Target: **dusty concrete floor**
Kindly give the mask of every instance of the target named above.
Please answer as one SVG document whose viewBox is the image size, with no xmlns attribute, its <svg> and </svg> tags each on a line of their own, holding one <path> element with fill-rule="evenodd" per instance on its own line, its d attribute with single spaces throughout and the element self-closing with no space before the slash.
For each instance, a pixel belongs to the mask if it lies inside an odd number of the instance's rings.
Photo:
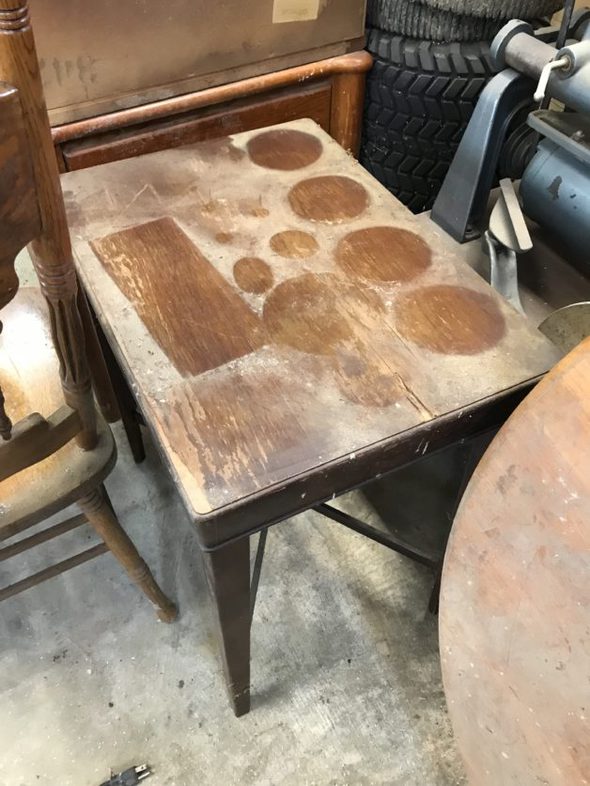
<svg viewBox="0 0 590 786">
<path fill-rule="evenodd" d="M 433 575 L 427 570 L 315 514 L 302 515 L 271 529 L 253 629 L 253 709 L 250 715 L 235 720 L 227 704 L 214 643 L 214 627 L 195 539 L 177 496 L 153 449 L 144 465 L 134 466 L 119 428 L 120 459 L 107 484 L 120 517 L 169 594 L 178 600 L 182 616 L 173 626 L 161 624 L 109 554 L 6 602 L 0 608 L 0 786 L 99 786 L 111 767 L 118 769 L 146 761 L 154 767 L 153 786 L 186 786 L 215 784 L 398 784 L 406 786 L 449 786 L 464 783 L 446 712 L 438 660 L 436 620 L 425 611 Z M 94 537 L 81 530 L 42 547 L 44 558 L 31 553 L 2 565 L 1 584 Z M 359 493 L 345 501 L 349 508 L 375 515 Z"/>
<path fill-rule="evenodd" d="M 98 786 L 114 770 L 148 761 L 154 771 L 149 786 L 346 785 L 452 786 L 464 784 L 461 761 L 454 746 L 442 688 L 437 643 L 437 621 L 426 611 L 433 573 L 311 512 L 271 528 L 252 633 L 253 709 L 248 716 L 236 720 L 227 704 L 214 638 L 215 629 L 196 541 L 177 494 L 152 447 L 144 464 L 134 465 L 120 426 L 115 426 L 120 460 L 106 484 L 122 521 L 164 588 L 180 605 L 180 619 L 170 626 L 158 622 L 148 602 L 136 591 L 110 553 L 0 605 L 0 786 Z M 449 480 L 456 457 L 446 456 L 419 471 L 407 470 L 396 477 L 396 507 L 381 483 L 368 494 L 373 504 L 392 518 L 399 535 L 411 528 L 424 548 L 435 546 L 444 528 L 432 526 L 450 496 Z M 0 587 L 97 540 L 84 528 L 0 565 Z M 342 507 L 379 525 L 379 518 L 363 494 L 354 493 L 341 500 Z M 18 263 L 22 286 L 35 282 L 24 254 Z"/>
</svg>

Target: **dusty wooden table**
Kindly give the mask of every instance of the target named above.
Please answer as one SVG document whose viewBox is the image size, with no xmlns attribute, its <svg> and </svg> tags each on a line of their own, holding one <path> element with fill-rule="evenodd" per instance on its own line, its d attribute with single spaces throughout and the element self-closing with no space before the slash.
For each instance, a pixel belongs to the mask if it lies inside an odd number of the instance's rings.
<svg viewBox="0 0 590 786">
<path fill-rule="evenodd" d="M 557 366 L 524 401 L 501 430 L 475 472 L 456 517 L 445 560 L 441 597 L 440 636 L 445 689 L 456 736 L 473 786 L 535 786 L 543 784 L 570 786 L 590 783 L 590 519 L 590 340 L 586 340 Z"/>
<path fill-rule="evenodd" d="M 423 225 L 310 120 L 108 164 L 62 177 L 78 270 L 106 334 L 153 431 L 197 529 L 206 560 L 220 620 L 227 679 L 237 713 L 249 708 L 250 578 L 248 536 L 438 448 L 498 425 L 558 356 L 552 345 L 494 293 L 456 254 L 449 253 L 435 227 Z"/>
</svg>

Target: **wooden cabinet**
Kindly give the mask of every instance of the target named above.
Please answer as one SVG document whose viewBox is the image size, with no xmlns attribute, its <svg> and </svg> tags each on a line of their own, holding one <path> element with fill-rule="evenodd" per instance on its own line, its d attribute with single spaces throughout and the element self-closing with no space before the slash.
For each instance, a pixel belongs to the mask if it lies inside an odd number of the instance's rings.
<svg viewBox="0 0 590 786">
<path fill-rule="evenodd" d="M 366 0 L 222 0 L 122 0 L 30 0 L 46 100 L 52 124 L 62 124 L 217 86 L 348 53 L 363 46 Z"/>
<path fill-rule="evenodd" d="M 363 51 L 348 54 L 159 101 L 55 127 L 53 135 L 62 171 L 77 170 L 111 161 L 306 117 L 313 119 L 345 148 L 354 154 L 358 152 L 366 73 L 372 62 L 369 54 Z"/>
</svg>

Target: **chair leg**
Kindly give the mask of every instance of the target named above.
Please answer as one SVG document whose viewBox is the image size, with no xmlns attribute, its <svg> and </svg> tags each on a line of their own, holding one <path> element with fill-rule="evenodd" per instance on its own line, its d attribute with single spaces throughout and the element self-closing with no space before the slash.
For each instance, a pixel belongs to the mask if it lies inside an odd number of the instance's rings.
<svg viewBox="0 0 590 786">
<path fill-rule="evenodd" d="M 132 541 L 121 526 L 115 513 L 105 488 L 101 485 L 89 494 L 78 500 L 78 504 L 92 526 L 126 571 L 131 579 L 157 608 L 158 617 L 165 622 L 171 622 L 177 617 L 177 610 L 175 606 L 164 594 L 155 580 L 148 566 L 141 557 Z"/>
<path fill-rule="evenodd" d="M 204 552 L 204 559 L 210 591 L 215 605 L 225 678 L 230 700 L 236 716 L 245 715 L 250 709 L 250 565 L 249 538 L 245 537 L 211 552 Z"/>
</svg>

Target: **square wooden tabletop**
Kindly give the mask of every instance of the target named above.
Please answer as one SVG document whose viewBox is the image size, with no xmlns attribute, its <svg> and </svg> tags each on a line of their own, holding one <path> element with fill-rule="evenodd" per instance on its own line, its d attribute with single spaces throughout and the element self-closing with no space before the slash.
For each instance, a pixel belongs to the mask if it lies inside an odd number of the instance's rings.
<svg viewBox="0 0 590 786">
<path fill-rule="evenodd" d="M 418 220 L 310 119 L 68 173 L 62 179 L 79 275 L 172 471 L 191 515 L 201 525 L 203 543 L 208 547 L 272 519 L 278 519 L 360 483 L 430 448 L 438 439 L 464 436 L 490 404 L 550 369 L 559 354 L 527 320 L 508 305 L 444 243 L 441 231 Z"/>
</svg>

